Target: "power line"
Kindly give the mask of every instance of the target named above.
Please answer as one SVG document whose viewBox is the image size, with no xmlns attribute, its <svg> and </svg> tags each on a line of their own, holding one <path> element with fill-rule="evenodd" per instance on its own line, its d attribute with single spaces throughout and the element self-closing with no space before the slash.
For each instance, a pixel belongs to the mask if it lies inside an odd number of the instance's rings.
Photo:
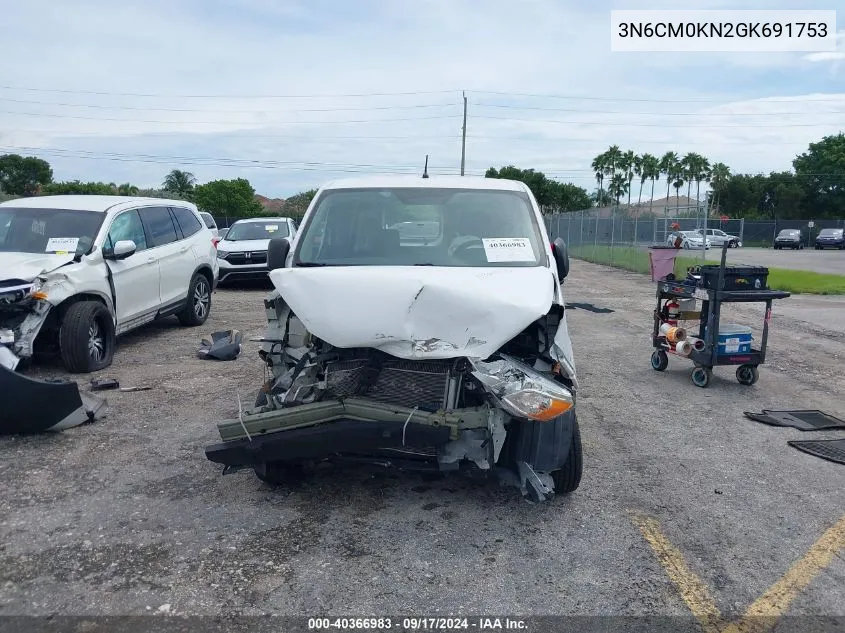
<svg viewBox="0 0 845 633">
<path fill-rule="evenodd" d="M 0 89 L 42 93 L 81 94 L 104 96 L 117 96 L 157 98 L 238 99 L 301 99 L 410 96 L 440 94 L 450 94 L 460 95 L 463 89 L 393 92 L 285 94 L 256 95 L 232 94 L 181 94 L 149 93 L 46 88 L 23 86 L 0 85 Z M 572 100 L 619 102 L 665 103 L 726 103 L 727 98 L 689 99 L 669 99 L 618 97 L 553 93 L 532 93 L 513 91 L 465 90 L 469 94 Z M 809 99 L 797 97 L 746 97 L 743 101 L 782 102 L 828 102 L 833 99 Z"/>
<path fill-rule="evenodd" d="M 72 150 L 60 148 L 45 148 L 14 146 L 4 146 L 1 151 L 20 151 L 45 154 L 61 157 L 83 158 L 101 160 L 114 160 L 120 162 L 150 162 L 160 164 L 166 164 L 171 162 L 185 164 L 202 164 L 218 166 L 247 168 L 251 167 L 283 169 L 287 168 L 296 169 L 331 171 L 357 170 L 361 171 L 384 170 L 404 170 L 400 173 L 416 173 L 419 169 L 419 165 L 382 165 L 367 163 L 352 164 L 346 163 L 329 163 L 317 161 L 283 161 L 213 157 L 170 156 L 147 154 L 126 154 L 110 152 L 96 152 L 81 150 Z M 432 169 L 449 169 L 436 167 Z"/>
<path fill-rule="evenodd" d="M 247 121 L 235 122 L 230 120 L 222 121 L 207 121 L 187 120 L 181 121 L 115 118 L 105 117 L 92 117 L 47 113 L 40 113 L 0 110 L 0 113 L 16 115 L 98 121 L 111 121 L 129 123 L 185 124 L 197 124 L 218 125 L 226 123 L 241 125 L 253 125 L 262 124 L 267 125 L 268 122 L 254 121 Z M 402 121 L 413 121 L 439 119 L 455 118 L 461 115 L 439 115 L 422 117 L 377 119 L 305 121 L 291 121 L 273 122 L 274 125 L 284 125 L 315 124 L 324 125 L 354 123 L 376 123 Z"/>
<path fill-rule="evenodd" d="M 179 94 L 145 93 L 60 89 L 11 86 L 7 85 L 0 85 L 0 89 L 19 91 L 70 94 L 83 94 L 105 96 L 120 96 L 154 98 L 172 98 L 229 99 L 309 99 L 355 97 L 409 96 L 452 93 L 459 94 L 460 90 L 413 91 L 403 92 L 374 92 L 370 93 L 310 94 L 239 95 L 235 94 Z"/>
<path fill-rule="evenodd" d="M 78 107 L 111 110 L 152 111 L 202 113 L 240 114 L 267 114 L 276 112 L 285 113 L 318 112 L 362 111 L 381 110 L 416 109 L 443 107 L 456 107 L 458 103 L 420 104 L 381 106 L 322 108 L 312 108 L 277 111 L 265 109 L 255 110 L 224 110 L 180 108 L 166 108 L 147 106 L 136 106 L 114 105 L 49 102 L 6 98 L 0 97 L 0 102 L 7 102 L 38 105 L 66 107 Z"/>
<path fill-rule="evenodd" d="M 376 171 L 382 173 L 413 174 L 419 171 L 419 165 L 383 165 L 368 163 L 330 163 L 318 161 L 282 161 L 232 158 L 224 157 L 196 157 L 143 154 L 126 154 L 107 152 L 96 152 L 81 150 L 71 150 L 60 148 L 42 148 L 15 146 L 0 147 L 4 151 L 24 151 L 57 155 L 61 157 L 69 157 L 122 162 L 146 162 L 158 164 L 184 164 L 193 165 L 201 163 L 207 166 L 215 166 L 239 168 L 288 169 L 311 171 L 333 171 L 357 173 L 365 173 Z M 560 169 L 541 167 L 537 169 L 547 175 L 570 179 L 583 179 L 596 180 L 592 170 L 579 168 Z M 777 175 L 758 174 L 768 179 L 783 180 L 810 177 L 834 177 L 845 178 L 845 175 L 837 173 L 806 173 L 781 176 Z M 456 169 L 442 167 L 434 169 L 447 173 L 457 173 Z M 467 170 L 474 175 L 483 175 L 484 171 L 480 169 Z M 636 183 L 641 178 L 634 178 Z"/>
<path fill-rule="evenodd" d="M 577 125 L 620 126 L 629 127 L 650 127 L 673 128 L 742 128 L 746 129 L 751 128 L 775 128 L 798 127 L 814 127 L 832 125 L 829 123 L 784 124 L 766 125 L 729 125 L 711 124 L 697 125 L 656 123 L 652 124 L 646 123 L 612 122 L 580 121 L 572 121 L 552 119 L 530 119 L 511 117 L 502 117 L 486 115 L 475 115 L 476 118 L 538 123 L 547 123 Z"/>
<path fill-rule="evenodd" d="M 577 95 L 553 94 L 546 94 L 493 91 L 473 90 L 468 92 L 501 96 L 513 96 L 537 98 L 562 99 L 597 101 L 625 102 L 660 103 L 724 103 L 737 102 L 724 99 L 651 99 L 616 97 L 601 97 Z M 834 99 L 806 99 L 794 97 L 777 98 L 763 97 L 742 98 L 742 101 L 756 101 L 770 103 L 782 102 L 789 103 L 812 102 L 830 102 Z"/>
<path fill-rule="evenodd" d="M 332 136 L 304 135 L 270 135 L 258 132 L 249 134 L 222 132 L 217 132 L 216 135 L 227 138 L 239 138 L 261 140 L 270 139 L 316 141 L 359 140 L 418 140 L 441 139 L 460 139 L 460 134 L 442 135 L 354 135 Z M 102 132 L 79 132 L 69 133 L 63 130 L 29 130 L 15 129 L 15 132 L 23 134 L 40 134 L 47 135 L 64 134 L 69 137 L 104 137 Z M 115 132 L 108 135 L 110 137 L 119 136 L 123 134 L 135 135 L 134 132 Z M 512 137 L 516 140 L 520 137 Z"/>
<path fill-rule="evenodd" d="M 644 112 L 630 111 L 583 109 L 555 108 L 528 106 L 521 106 L 506 104 L 500 104 L 473 102 L 472 105 L 495 108 L 523 110 L 548 111 L 596 114 L 614 114 L 660 116 L 731 116 L 805 116 L 809 115 L 814 116 L 825 114 L 844 114 L 845 110 L 820 111 L 808 112 L 792 112 L 740 113 L 664 112 Z"/>
<path fill-rule="evenodd" d="M 523 136 L 489 135 L 476 135 L 474 134 L 467 138 L 475 140 L 504 140 L 530 142 L 534 143 L 539 141 L 544 142 L 588 143 L 595 144 L 596 138 L 571 138 L 554 136 L 540 139 Z M 729 144 L 752 145 L 806 145 L 806 141 L 802 140 L 796 141 L 761 141 L 729 140 L 718 139 L 707 141 L 717 145 Z M 685 143 L 677 140 L 657 140 L 650 139 L 646 140 L 627 140 L 628 145 L 644 145 L 653 144 L 660 145 L 677 146 Z"/>
</svg>

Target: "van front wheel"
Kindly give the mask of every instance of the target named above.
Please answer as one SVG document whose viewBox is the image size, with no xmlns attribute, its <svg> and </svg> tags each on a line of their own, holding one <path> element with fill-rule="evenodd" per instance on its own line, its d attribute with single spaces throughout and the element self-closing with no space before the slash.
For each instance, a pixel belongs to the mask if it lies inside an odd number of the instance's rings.
<svg viewBox="0 0 845 633">
<path fill-rule="evenodd" d="M 555 489 L 554 493 L 564 495 L 574 491 L 578 488 L 581 480 L 583 467 L 581 438 L 577 418 L 574 418 L 573 433 L 567 461 L 561 469 L 551 473 Z"/>
</svg>

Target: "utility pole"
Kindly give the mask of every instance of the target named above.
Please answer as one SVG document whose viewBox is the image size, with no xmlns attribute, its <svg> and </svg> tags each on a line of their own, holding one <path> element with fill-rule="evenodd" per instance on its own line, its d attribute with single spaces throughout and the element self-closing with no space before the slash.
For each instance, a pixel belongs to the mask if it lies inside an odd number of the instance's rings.
<svg viewBox="0 0 845 633">
<path fill-rule="evenodd" d="M 463 119 L 462 136 L 461 159 L 461 164 L 460 175 L 464 177 L 465 171 L 465 159 L 466 137 L 467 108 L 467 98 L 465 92 L 463 92 Z"/>
</svg>

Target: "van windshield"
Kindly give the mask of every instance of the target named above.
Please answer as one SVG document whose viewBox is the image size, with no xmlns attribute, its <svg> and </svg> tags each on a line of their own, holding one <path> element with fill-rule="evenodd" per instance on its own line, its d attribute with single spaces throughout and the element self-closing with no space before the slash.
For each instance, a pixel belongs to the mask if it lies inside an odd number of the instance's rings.
<svg viewBox="0 0 845 633">
<path fill-rule="evenodd" d="M 523 192 L 475 189 L 423 188 L 375 188 L 327 191 L 320 196 L 312 213 L 301 230 L 293 266 L 324 265 L 349 266 L 401 266 L 424 265 L 454 267 L 514 267 L 537 266 L 547 261 L 541 233 L 528 196 Z"/>
</svg>

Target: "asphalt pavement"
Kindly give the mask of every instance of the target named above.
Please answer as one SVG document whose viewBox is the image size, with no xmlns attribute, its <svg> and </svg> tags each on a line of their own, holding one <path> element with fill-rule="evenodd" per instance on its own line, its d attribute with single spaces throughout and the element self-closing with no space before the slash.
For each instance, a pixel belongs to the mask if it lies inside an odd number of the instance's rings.
<svg viewBox="0 0 845 633">
<path fill-rule="evenodd" d="M 790 615 L 845 615 L 845 563 L 840 549 L 819 550 L 818 539 L 841 544 L 843 528 L 835 528 L 845 511 L 845 467 L 789 448 L 786 440 L 833 438 L 844 434 L 768 427 L 745 419 L 742 411 L 766 408 L 820 409 L 845 419 L 845 338 L 832 311 L 830 327 L 791 316 L 785 306 L 800 306 L 808 299 L 797 296 L 775 304 L 768 359 L 755 386 L 739 386 L 730 368 L 718 368 L 708 390 L 691 384 L 689 363 L 673 358 L 666 373 L 656 373 L 649 365 L 654 286 L 643 276 L 575 260 L 564 288 L 568 302 L 586 302 L 615 311 L 604 315 L 577 308 L 568 311 L 580 381 L 578 412 L 584 443 L 583 485 L 573 495 L 538 506 L 525 501 L 515 489 L 453 477 L 439 480 L 353 468 L 327 468 L 301 482 L 273 490 L 247 471 L 226 475 L 204 457 L 204 446 L 218 441 L 214 420 L 236 416 L 238 395 L 248 402 L 261 384 L 263 371 L 256 353 L 264 319 L 261 290 L 224 289 L 215 293 L 211 319 L 202 329 L 183 329 L 171 319 L 122 338 L 113 367 L 99 375 L 119 378 L 123 386 L 150 385 L 152 390 L 127 393 L 105 392 L 111 408 L 106 420 L 48 436 L 0 439 L 0 615 L 253 614 L 541 614 L 689 616 L 693 609 L 732 618 L 755 604 Z M 201 360 L 195 356 L 202 334 L 235 326 L 245 334 L 244 353 L 232 363 Z M 722 318 L 762 325 L 762 307 L 746 304 Z M 769 253 L 780 258 L 811 255 L 833 261 L 840 253 Z M 59 366 L 40 366 L 35 376 L 64 376 Z"/>
<path fill-rule="evenodd" d="M 774 250 L 770 248 L 748 247 L 742 247 L 728 250 L 727 262 L 732 263 L 811 271 L 821 273 L 845 275 L 845 251 L 830 249 L 818 251 L 813 248 L 806 248 L 799 250 Z M 718 262 L 721 257 L 721 248 L 711 248 L 706 253 L 707 260 Z"/>
</svg>

